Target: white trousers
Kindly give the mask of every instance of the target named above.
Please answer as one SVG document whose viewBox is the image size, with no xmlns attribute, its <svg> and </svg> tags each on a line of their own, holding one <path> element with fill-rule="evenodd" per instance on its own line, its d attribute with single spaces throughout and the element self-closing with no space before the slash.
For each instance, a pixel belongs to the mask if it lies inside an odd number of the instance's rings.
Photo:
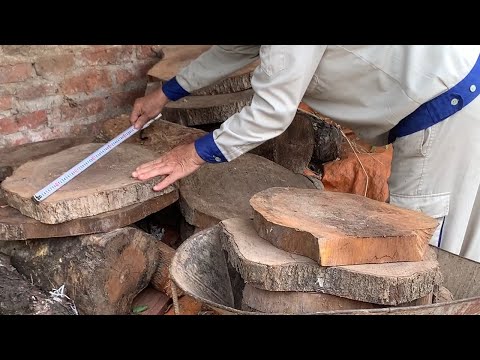
<svg viewBox="0 0 480 360">
<path fill-rule="evenodd" d="M 394 149 L 391 174 L 389 181 L 390 203 L 400 206 L 421 211 L 439 220 L 439 225 L 430 243 L 455 254 L 480 262 L 480 95 L 474 101 L 449 118 L 425 130 L 397 139 L 393 144 Z"/>
</svg>

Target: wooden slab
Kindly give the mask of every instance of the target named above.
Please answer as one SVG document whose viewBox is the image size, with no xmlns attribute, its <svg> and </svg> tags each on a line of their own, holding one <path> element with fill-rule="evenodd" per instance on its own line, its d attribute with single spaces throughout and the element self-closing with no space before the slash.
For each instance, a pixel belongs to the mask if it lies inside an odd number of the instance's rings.
<svg viewBox="0 0 480 360">
<path fill-rule="evenodd" d="M 137 295 L 133 301 L 132 306 L 132 313 L 140 315 L 164 315 L 171 303 L 171 299 L 163 293 L 151 287 L 147 287 Z M 144 308 L 146 309 L 140 312 Z"/>
<path fill-rule="evenodd" d="M 148 74 L 153 81 L 147 85 L 147 94 L 155 90 L 162 86 L 164 82 L 169 80 L 175 76 L 185 67 L 191 62 L 212 46 L 198 45 L 185 46 L 184 44 L 183 48 L 176 46 L 163 48 L 164 57 L 149 70 Z M 192 96 L 205 95 L 210 95 L 227 94 L 246 90 L 251 88 L 251 77 L 254 70 L 259 64 L 259 60 L 256 60 L 251 63 L 231 74 L 224 79 L 206 87 L 192 92 Z"/>
<path fill-rule="evenodd" d="M 80 315 L 111 314 L 130 314 L 133 299 L 147 286 L 156 268 L 158 255 L 156 239 L 151 235 L 132 227 L 126 227 L 106 233 L 76 237 L 20 241 L 6 241 L 0 242 L 0 251 L 10 256 L 12 265 L 36 286 L 45 291 L 51 291 L 65 285 L 66 294 L 72 299 L 76 306 Z"/>
<path fill-rule="evenodd" d="M 183 214 L 188 223 L 202 229 L 213 225 L 224 219 L 235 217 L 253 217 L 253 213 L 248 201 L 256 192 L 276 186 L 284 186 L 315 189 L 314 185 L 303 175 L 295 174 L 279 165 L 264 158 L 253 154 L 245 154 L 232 161 L 219 164 L 206 164 L 194 173 L 180 181 L 180 207 Z"/>
<path fill-rule="evenodd" d="M 222 232 L 220 234 L 223 248 L 227 251 L 229 260 L 241 275 L 245 282 L 257 288 L 272 291 L 319 292 L 364 302 L 386 305 L 396 305 L 413 301 L 430 294 L 442 280 L 438 262 L 434 260 L 410 262 L 324 267 L 309 258 L 284 251 L 274 246 L 260 237 L 255 231 L 252 220 L 238 218 L 221 221 Z"/>
<path fill-rule="evenodd" d="M 5 165 L 0 165 L 0 182 L 1 182 L 8 177 L 12 175 L 13 171 L 13 169 L 11 166 Z"/>
<path fill-rule="evenodd" d="M 178 200 L 178 191 L 175 190 L 160 197 L 153 198 L 144 202 L 133 205 L 117 210 L 107 212 L 97 215 L 73 220 L 59 224 L 45 224 L 24 215 L 14 208 L 7 206 L 2 206 L 0 200 L 0 241 L 7 240 L 21 240 L 60 237 L 64 237 L 107 232 L 132 224 L 164 208 Z"/>
<path fill-rule="evenodd" d="M 136 167 L 146 162 L 154 160 L 158 155 L 147 149 L 131 144 L 121 144 L 63 187 L 46 199 L 38 204 L 34 203 L 31 198 L 34 194 L 56 178 L 98 149 L 103 144 L 83 144 L 37 160 L 29 162 L 16 169 L 13 175 L 1 183 L 8 204 L 17 209 L 23 214 L 47 224 L 55 224 L 116 210 L 148 200 L 171 192 L 176 189 L 171 186 L 159 192 L 153 191 L 153 186 L 160 181 L 159 177 L 142 182 L 132 178 L 131 174 Z"/>
<path fill-rule="evenodd" d="M 254 210 L 254 224 L 258 234 L 279 248 L 289 252 L 306 256 L 315 260 L 321 265 L 326 266 L 407 261 L 420 261 L 423 257 L 429 241 L 437 226 L 436 220 L 419 212 L 402 208 L 357 195 L 304 189 L 271 188 L 254 195 L 249 202 Z"/>
<path fill-rule="evenodd" d="M 177 146 L 193 142 L 198 138 L 206 134 L 206 132 L 202 130 L 181 125 L 163 120 L 157 120 L 146 129 L 129 138 L 126 142 L 129 143 L 140 145 L 157 153 L 163 153 L 168 151 Z M 106 142 L 112 139 L 129 127 L 131 125 L 129 121 L 129 114 L 124 114 L 103 122 L 101 128 L 100 138 Z"/>
<path fill-rule="evenodd" d="M 300 314 L 324 311 L 346 310 L 353 309 L 368 309 L 381 307 L 378 305 L 356 301 L 332 295 L 320 293 L 294 292 L 276 292 L 258 289 L 250 285 L 246 284 L 244 289 L 242 306 L 264 313 L 291 314 Z"/>
<path fill-rule="evenodd" d="M 0 315 L 73 315 L 73 311 L 68 307 L 62 303 L 55 301 L 46 293 L 42 291 L 28 281 L 11 265 L 8 257 L 0 253 L 0 284 L 1 289 L 0 294 Z"/>
<path fill-rule="evenodd" d="M 93 137 L 82 137 L 68 137 L 25 144 L 10 149 L 0 150 L 0 168 L 5 167 L 11 167 L 13 170 L 28 161 L 35 160 L 61 151 L 81 144 L 96 142 Z"/>
<path fill-rule="evenodd" d="M 220 123 L 226 120 L 231 116 L 240 111 L 246 106 L 250 105 L 254 92 L 251 88 L 243 91 L 227 94 L 196 96 L 187 96 L 181 99 L 166 104 L 162 112 L 166 120 L 187 126 L 195 126 L 209 124 Z"/>
<path fill-rule="evenodd" d="M 348 310 L 355 309 L 371 309 L 380 308 L 385 306 L 352 300 L 328 294 L 308 292 L 276 292 L 259 289 L 247 284 L 244 289 L 242 307 L 248 310 L 253 310 L 265 313 L 288 314 L 301 314 L 330 311 Z M 432 303 L 432 294 L 429 294 L 419 299 L 400 305 L 401 307 L 426 305 Z"/>
</svg>

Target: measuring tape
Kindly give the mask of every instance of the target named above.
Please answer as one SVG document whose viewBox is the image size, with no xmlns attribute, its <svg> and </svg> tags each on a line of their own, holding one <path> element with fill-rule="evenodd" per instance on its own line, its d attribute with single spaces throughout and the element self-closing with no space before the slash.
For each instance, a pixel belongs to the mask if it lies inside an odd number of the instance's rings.
<svg viewBox="0 0 480 360">
<path fill-rule="evenodd" d="M 154 121 L 162 116 L 161 113 L 149 121 L 140 129 L 136 129 L 132 126 L 104 145 L 85 159 L 73 167 L 34 195 L 33 194 L 32 200 L 37 203 L 44 200 L 59 189 L 77 176 L 105 155 L 137 132 L 146 128 Z"/>
</svg>

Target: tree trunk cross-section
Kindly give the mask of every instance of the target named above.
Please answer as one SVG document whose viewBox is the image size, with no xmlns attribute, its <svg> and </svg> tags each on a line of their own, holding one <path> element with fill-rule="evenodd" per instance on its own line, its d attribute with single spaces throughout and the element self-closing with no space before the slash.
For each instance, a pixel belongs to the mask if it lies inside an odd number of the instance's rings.
<svg viewBox="0 0 480 360">
<path fill-rule="evenodd" d="M 260 289 L 271 291 L 304 292 L 319 292 L 362 302 L 386 305 L 396 305 L 411 302 L 428 295 L 434 291 L 434 287 L 441 283 L 442 277 L 437 260 L 409 262 L 324 267 L 306 257 L 286 252 L 274 246 L 260 237 L 255 231 L 252 219 L 227 219 L 220 223 L 222 230 L 220 234 L 222 246 L 228 253 L 228 259 L 240 274 L 246 283 Z"/>
<path fill-rule="evenodd" d="M 180 207 L 183 215 L 188 223 L 202 229 L 216 224 L 222 220 L 234 217 L 253 217 L 252 209 L 248 200 L 257 192 L 276 186 L 294 187 L 314 189 L 314 185 L 305 176 L 294 173 L 275 163 L 257 155 L 245 154 L 229 162 L 214 164 L 205 164 L 199 170 L 180 181 Z"/>
<path fill-rule="evenodd" d="M 115 229 L 130 225 L 164 208 L 178 200 L 178 191 L 176 190 L 171 192 L 135 205 L 89 217 L 77 219 L 58 224 L 45 224 L 24 215 L 14 208 L 7 206 L 2 207 L 0 203 L 0 241 L 5 240 L 21 240 L 45 238 L 75 236 L 88 234 L 109 232 Z"/>
<path fill-rule="evenodd" d="M 136 167 L 146 162 L 151 161 L 158 157 L 154 152 L 136 145 L 122 144 L 114 149 L 46 199 L 37 204 L 32 200 L 32 196 L 38 191 L 98 149 L 103 144 L 83 144 L 25 164 L 16 169 L 13 175 L 1 183 L 8 204 L 17 209 L 23 214 L 47 224 L 57 224 L 72 220 L 96 215 L 134 205 L 171 192 L 176 190 L 172 185 L 159 192 L 153 191 L 153 186 L 160 181 L 159 177 L 142 182 L 132 178 L 131 174 Z"/>
<path fill-rule="evenodd" d="M 12 265 L 35 284 L 45 291 L 65 285 L 67 295 L 72 299 L 80 314 L 126 314 L 130 313 L 132 302 L 136 295 L 148 285 L 156 268 L 158 256 L 157 242 L 154 237 L 138 229 L 127 227 L 103 234 L 89 235 L 78 237 L 33 240 L 10 242 L 0 242 L 0 251 L 11 256 Z"/>
<path fill-rule="evenodd" d="M 167 103 L 162 112 L 166 120 L 186 126 L 195 126 L 207 124 L 221 123 L 226 120 L 231 116 L 240 111 L 246 106 L 250 105 L 254 92 L 250 89 L 235 93 L 216 95 L 194 96 L 187 96 L 179 100 Z"/>
<path fill-rule="evenodd" d="M 139 145 L 151 150 L 158 154 L 164 153 L 180 145 L 192 143 L 198 138 L 206 134 L 203 130 L 188 127 L 164 120 L 156 120 L 147 128 L 126 140 L 126 142 Z M 107 120 L 102 123 L 100 138 L 105 141 L 109 141 L 130 126 L 129 115 L 124 113 L 123 115 Z"/>
<path fill-rule="evenodd" d="M 73 312 L 65 305 L 53 300 L 45 293 L 25 279 L 11 264 L 7 256 L 0 254 L 0 315 L 73 315 Z"/>
<path fill-rule="evenodd" d="M 410 261 L 420 261 L 438 224 L 436 220 L 420 212 L 402 208 L 357 195 L 306 189 L 280 188 L 270 188 L 251 197 L 250 203 L 254 210 L 254 224 L 258 234 L 279 248 L 289 252 L 309 257 L 323 266 L 345 265 Z"/>
</svg>

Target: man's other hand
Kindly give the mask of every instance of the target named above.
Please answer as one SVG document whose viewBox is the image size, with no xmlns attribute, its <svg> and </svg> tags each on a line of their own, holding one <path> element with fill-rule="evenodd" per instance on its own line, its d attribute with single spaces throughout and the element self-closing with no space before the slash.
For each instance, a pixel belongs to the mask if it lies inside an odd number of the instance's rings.
<svg viewBox="0 0 480 360">
<path fill-rule="evenodd" d="M 136 129 L 140 129 L 151 119 L 158 115 L 162 110 L 165 105 L 169 100 L 164 94 L 162 90 L 160 89 L 143 97 L 136 99 L 133 108 L 130 118 L 130 122 Z"/>
<path fill-rule="evenodd" d="M 142 181 L 147 180 L 156 176 L 167 175 L 162 181 L 154 186 L 152 190 L 159 191 L 167 187 L 176 181 L 192 173 L 200 168 L 205 162 L 197 153 L 193 142 L 189 144 L 177 146 L 157 159 L 153 161 L 144 164 L 140 166 L 132 173 L 132 177 Z"/>
</svg>

